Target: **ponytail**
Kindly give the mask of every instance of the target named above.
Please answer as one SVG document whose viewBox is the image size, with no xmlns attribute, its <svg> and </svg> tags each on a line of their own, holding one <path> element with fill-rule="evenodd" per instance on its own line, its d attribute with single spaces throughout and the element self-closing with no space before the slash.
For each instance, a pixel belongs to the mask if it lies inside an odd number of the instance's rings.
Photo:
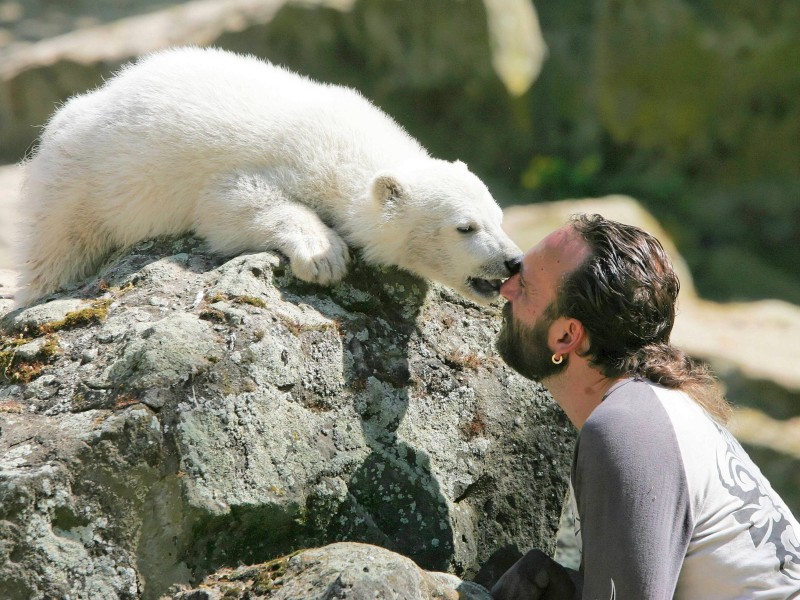
<svg viewBox="0 0 800 600">
<path fill-rule="evenodd" d="M 681 350 L 667 343 L 659 343 L 645 346 L 633 354 L 628 360 L 622 371 L 633 376 L 640 377 L 667 388 L 684 391 L 706 410 L 716 421 L 724 425 L 730 419 L 732 410 L 723 393 L 722 387 L 710 369 L 704 364 L 694 360 Z"/>
</svg>

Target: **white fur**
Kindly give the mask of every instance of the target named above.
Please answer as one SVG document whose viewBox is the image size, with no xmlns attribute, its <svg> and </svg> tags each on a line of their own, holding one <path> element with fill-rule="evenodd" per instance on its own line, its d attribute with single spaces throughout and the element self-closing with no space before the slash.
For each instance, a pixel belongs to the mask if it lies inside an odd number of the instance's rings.
<svg viewBox="0 0 800 600">
<path fill-rule="evenodd" d="M 71 98 L 49 121 L 35 156 L 28 161 L 22 204 L 29 230 L 21 247 L 23 266 L 18 303 L 23 305 L 93 272 L 111 248 L 126 246 L 148 237 L 192 231 L 206 238 L 213 250 L 230 255 L 247 250 L 274 249 L 288 255 L 294 273 L 301 279 L 328 285 L 342 278 L 348 266 L 348 244 L 362 249 L 367 261 L 396 265 L 448 285 L 474 300 L 489 301 L 492 294 L 478 293 L 467 284 L 468 277 L 498 279 L 510 275 L 504 263 L 521 253 L 501 229 L 502 213 L 482 182 L 462 165 L 434 159 L 395 122 L 352 89 L 318 83 L 262 61 L 212 49 L 182 48 L 156 53 L 126 67 L 96 91 Z M 455 228 L 472 225 L 475 232 L 464 234 Z"/>
</svg>

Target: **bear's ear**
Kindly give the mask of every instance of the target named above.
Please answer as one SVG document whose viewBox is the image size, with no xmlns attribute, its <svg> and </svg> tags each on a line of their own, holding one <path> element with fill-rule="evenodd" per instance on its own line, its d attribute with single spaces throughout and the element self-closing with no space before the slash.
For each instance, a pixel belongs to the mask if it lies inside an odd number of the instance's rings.
<svg viewBox="0 0 800 600">
<path fill-rule="evenodd" d="M 397 201 L 404 196 L 405 191 L 402 185 L 396 176 L 387 172 L 382 172 L 375 177 L 371 185 L 371 194 L 372 198 L 379 206 L 383 206 L 388 203 Z"/>
</svg>

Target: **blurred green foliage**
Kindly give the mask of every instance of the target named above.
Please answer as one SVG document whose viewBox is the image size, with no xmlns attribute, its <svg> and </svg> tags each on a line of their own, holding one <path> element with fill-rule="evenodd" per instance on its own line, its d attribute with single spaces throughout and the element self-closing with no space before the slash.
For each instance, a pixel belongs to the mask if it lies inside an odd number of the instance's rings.
<svg viewBox="0 0 800 600">
<path fill-rule="evenodd" d="M 589 4 L 576 2 L 536 3 L 551 55 L 533 91 L 537 149 L 528 169 L 521 174 L 520 185 L 528 192 L 524 199 L 534 201 L 591 194 L 626 193 L 636 197 L 664 223 L 689 263 L 701 295 L 715 299 L 752 299 L 774 297 L 800 304 L 800 42 L 800 3 L 775 0 L 607 0 Z M 587 170 L 587 162 L 601 165 L 597 171 Z"/>
<path fill-rule="evenodd" d="M 522 184 L 524 188 L 549 196 L 577 197 L 593 196 L 601 186 L 598 177 L 601 167 L 600 156 L 595 154 L 580 160 L 577 164 L 571 165 L 564 159 L 560 157 L 537 155 L 533 157 L 528 168 L 522 174 Z"/>
</svg>

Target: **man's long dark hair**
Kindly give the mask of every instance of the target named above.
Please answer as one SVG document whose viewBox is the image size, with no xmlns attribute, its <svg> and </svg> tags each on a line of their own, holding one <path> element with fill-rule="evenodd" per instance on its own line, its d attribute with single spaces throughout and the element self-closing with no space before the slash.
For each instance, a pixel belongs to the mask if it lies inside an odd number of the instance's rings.
<svg viewBox="0 0 800 600">
<path fill-rule="evenodd" d="M 599 215 L 577 214 L 571 218 L 570 224 L 589 246 L 590 254 L 582 264 L 566 276 L 560 287 L 555 307 L 558 315 L 578 319 L 587 331 L 590 344 L 586 354 L 591 363 L 609 377 L 631 376 L 644 378 L 671 389 L 679 389 L 689 394 L 717 420 L 724 423 L 728 420 L 731 410 L 716 379 L 706 366 L 695 361 L 669 342 L 676 314 L 676 305 L 680 284 L 667 253 L 656 238 L 636 227 L 608 220 Z"/>
</svg>

